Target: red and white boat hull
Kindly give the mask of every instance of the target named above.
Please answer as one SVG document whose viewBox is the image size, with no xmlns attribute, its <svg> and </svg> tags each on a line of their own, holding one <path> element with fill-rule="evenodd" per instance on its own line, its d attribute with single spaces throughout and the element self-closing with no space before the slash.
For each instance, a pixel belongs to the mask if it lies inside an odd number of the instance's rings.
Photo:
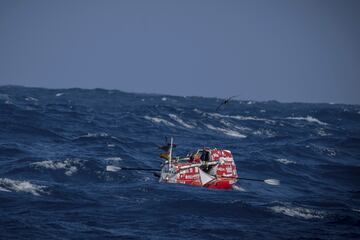
<svg viewBox="0 0 360 240">
<path fill-rule="evenodd" d="M 173 162 L 170 167 L 168 163 L 162 167 L 160 178 L 160 182 L 174 183 L 205 187 L 215 189 L 232 189 L 232 187 L 237 181 L 237 176 L 238 178 L 236 167 L 230 151 L 224 150 L 219 150 L 215 149 L 211 151 L 211 157 L 210 162 L 193 161 L 194 162 Z"/>
</svg>

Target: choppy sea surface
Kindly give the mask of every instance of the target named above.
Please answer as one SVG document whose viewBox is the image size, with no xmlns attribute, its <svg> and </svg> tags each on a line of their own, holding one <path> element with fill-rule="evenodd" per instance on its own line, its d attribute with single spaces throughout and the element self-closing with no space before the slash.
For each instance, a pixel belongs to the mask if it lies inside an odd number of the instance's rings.
<svg viewBox="0 0 360 240">
<path fill-rule="evenodd" d="M 260 102 L 233 100 L 219 111 L 214 111 L 222 100 L 214 98 L 188 97 L 127 93 L 115 90 L 53 89 L 28 88 L 15 86 L 2 86 L 0 90 L 0 239 L 315 239 L 360 239 L 360 105 Z M 281 186 L 271 186 L 259 182 L 239 181 L 236 190 L 212 190 L 189 186 L 159 183 L 151 172 L 131 171 L 120 171 L 118 166 L 159 168 L 161 161 L 157 147 L 164 142 L 164 136 L 174 136 L 176 145 L 175 154 L 182 155 L 203 146 L 231 149 L 241 177 L 268 179 L 275 178 L 281 181 Z"/>
</svg>

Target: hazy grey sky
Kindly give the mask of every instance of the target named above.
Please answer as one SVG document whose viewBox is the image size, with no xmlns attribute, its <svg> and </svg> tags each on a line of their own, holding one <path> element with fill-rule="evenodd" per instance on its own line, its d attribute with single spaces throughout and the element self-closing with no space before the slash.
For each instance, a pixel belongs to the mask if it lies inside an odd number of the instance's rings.
<svg viewBox="0 0 360 240">
<path fill-rule="evenodd" d="M 221 97 L 240 94 L 242 99 L 291 101 L 360 103 L 360 1 L 341 0 L 335 1 L 328 0 L 246 1 L 198 1 L 194 0 L 162 1 L 89 1 L 32 1 L 0 0 L 0 85 L 10 84 L 56 88 L 82 87 L 87 88 L 101 87 L 134 92 L 161 93 L 180 95 L 216 96 Z"/>
</svg>

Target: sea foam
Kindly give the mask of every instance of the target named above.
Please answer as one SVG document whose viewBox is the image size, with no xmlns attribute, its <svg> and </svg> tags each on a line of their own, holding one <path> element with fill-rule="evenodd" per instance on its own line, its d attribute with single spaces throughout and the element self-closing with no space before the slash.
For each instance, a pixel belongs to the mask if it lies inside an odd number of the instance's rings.
<svg viewBox="0 0 360 240">
<path fill-rule="evenodd" d="M 162 119 L 158 117 L 154 117 L 144 116 L 144 118 L 154 123 L 159 124 L 163 124 L 169 126 L 174 127 L 176 126 L 172 123 L 166 120 Z"/>
<path fill-rule="evenodd" d="M 282 158 L 278 159 L 277 159 L 274 161 L 280 162 L 280 163 L 288 165 L 289 164 L 296 164 L 296 162 L 294 161 Z"/>
<path fill-rule="evenodd" d="M 302 207 L 281 206 L 272 206 L 274 207 L 270 207 L 270 208 L 273 212 L 283 214 L 287 216 L 294 217 L 296 217 L 306 219 L 320 219 L 324 218 L 325 214 L 322 212 L 311 209 L 306 208 Z"/>
<path fill-rule="evenodd" d="M 205 124 L 206 127 L 212 130 L 217 131 L 229 136 L 233 137 L 242 138 L 246 138 L 247 136 L 240 133 L 236 131 L 222 128 L 216 127 L 212 125 L 208 124 Z"/>
<path fill-rule="evenodd" d="M 322 125 L 328 125 L 328 124 L 317 119 L 311 116 L 306 116 L 308 117 L 287 117 L 286 119 L 292 120 L 296 120 L 305 121 L 312 123 L 316 123 Z"/>
<path fill-rule="evenodd" d="M 238 120 L 243 121 L 262 121 L 269 124 L 274 124 L 276 121 L 268 119 L 255 117 L 254 116 L 250 116 L 232 115 L 224 115 L 217 113 L 206 113 L 210 116 L 217 118 L 229 118 Z"/>
<path fill-rule="evenodd" d="M 195 127 L 191 125 L 186 123 L 180 118 L 176 115 L 174 114 L 169 114 L 170 118 L 177 122 L 181 125 L 185 127 L 191 129 Z"/>
<path fill-rule="evenodd" d="M 50 160 L 38 162 L 35 162 L 31 164 L 34 167 L 38 169 L 41 168 L 45 169 L 58 170 L 65 170 L 65 175 L 70 176 L 77 172 L 78 171 L 78 167 L 82 167 L 83 165 L 83 163 L 78 159 L 65 159 L 67 160 L 59 161 L 54 161 Z"/>
<path fill-rule="evenodd" d="M 44 190 L 45 186 L 44 186 L 33 184 L 28 181 L 23 181 L 13 180 L 6 178 L 0 178 L 0 191 L 4 191 L 9 192 L 13 191 L 17 192 L 21 192 L 30 193 L 36 196 L 38 196 L 43 193 L 47 193 Z"/>
</svg>

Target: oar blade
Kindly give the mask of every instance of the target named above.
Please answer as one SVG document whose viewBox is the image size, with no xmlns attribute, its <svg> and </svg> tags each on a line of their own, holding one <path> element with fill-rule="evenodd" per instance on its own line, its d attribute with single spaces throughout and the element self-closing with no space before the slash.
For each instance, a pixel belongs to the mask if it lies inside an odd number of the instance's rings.
<svg viewBox="0 0 360 240">
<path fill-rule="evenodd" d="M 271 185 L 277 186 L 280 185 L 280 181 L 276 179 L 268 179 L 264 180 L 265 183 Z"/>
</svg>

